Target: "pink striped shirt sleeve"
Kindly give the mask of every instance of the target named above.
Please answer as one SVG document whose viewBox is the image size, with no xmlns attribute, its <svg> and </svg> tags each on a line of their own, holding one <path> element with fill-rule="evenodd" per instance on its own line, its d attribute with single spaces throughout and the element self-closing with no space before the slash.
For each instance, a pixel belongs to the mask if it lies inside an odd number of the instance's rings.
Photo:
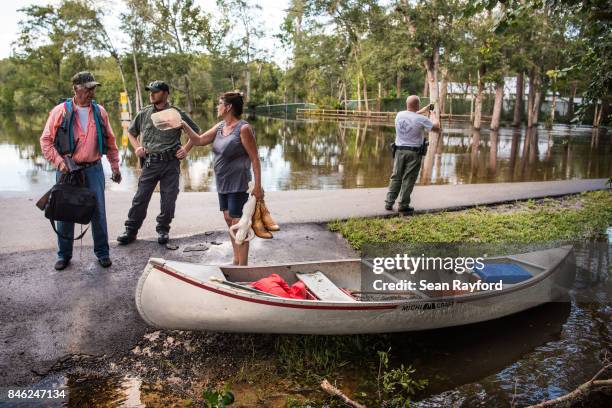
<svg viewBox="0 0 612 408">
<path fill-rule="evenodd" d="M 119 153 L 118 148 L 116 142 L 116 138 L 111 126 L 108 115 L 107 111 L 101 106 L 99 106 L 101 115 L 103 120 L 106 131 L 107 139 L 107 145 L 108 147 L 106 155 L 109 162 L 113 171 L 119 171 Z"/>
<path fill-rule="evenodd" d="M 54 145 L 56 132 L 61 123 L 64 109 L 62 104 L 56 106 L 50 111 L 48 119 L 40 139 L 41 148 L 45 159 L 54 165 L 59 168 L 60 164 L 63 160 L 61 156 L 56 149 Z"/>
</svg>

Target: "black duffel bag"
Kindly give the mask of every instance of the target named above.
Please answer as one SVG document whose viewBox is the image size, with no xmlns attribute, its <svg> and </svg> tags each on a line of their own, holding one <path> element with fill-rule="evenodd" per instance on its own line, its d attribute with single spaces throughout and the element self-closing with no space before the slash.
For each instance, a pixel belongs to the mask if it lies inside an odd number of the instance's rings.
<svg viewBox="0 0 612 408">
<path fill-rule="evenodd" d="M 58 232 L 55 226 L 55 221 L 60 221 L 77 223 L 82 224 L 89 224 L 94 216 L 97 206 L 96 195 L 86 187 L 83 171 L 78 171 L 73 173 L 62 174 L 59 181 L 48 193 L 48 199 L 44 207 L 44 211 L 45 217 L 49 219 L 52 226 L 57 235 L 64 239 L 69 239 Z M 87 231 L 88 227 L 76 238 L 72 240 L 78 240 L 82 238 Z"/>
</svg>

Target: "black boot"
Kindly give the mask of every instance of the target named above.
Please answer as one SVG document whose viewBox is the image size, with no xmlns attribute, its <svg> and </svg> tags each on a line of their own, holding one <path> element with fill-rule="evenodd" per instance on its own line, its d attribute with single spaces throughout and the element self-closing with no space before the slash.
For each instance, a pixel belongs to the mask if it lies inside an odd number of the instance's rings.
<svg viewBox="0 0 612 408">
<path fill-rule="evenodd" d="M 54 266 L 55 269 L 58 270 L 62 270 L 66 268 L 70 263 L 70 259 L 63 259 L 61 258 L 57 260 Z"/>
<path fill-rule="evenodd" d="M 168 243 L 169 239 L 169 234 L 166 232 L 158 232 L 158 243 L 163 245 L 164 244 Z"/>
<path fill-rule="evenodd" d="M 400 209 L 398 210 L 401 216 L 409 216 L 414 215 L 414 208 L 409 206 L 410 207 Z"/>
<path fill-rule="evenodd" d="M 111 266 L 112 264 L 112 262 L 109 257 L 105 257 L 97 259 L 99 263 L 103 268 L 107 268 Z"/>
<path fill-rule="evenodd" d="M 137 234 L 136 232 L 129 230 L 126 229 L 121 235 L 117 237 L 117 242 L 121 245 L 127 245 L 135 240 L 136 240 Z"/>
</svg>

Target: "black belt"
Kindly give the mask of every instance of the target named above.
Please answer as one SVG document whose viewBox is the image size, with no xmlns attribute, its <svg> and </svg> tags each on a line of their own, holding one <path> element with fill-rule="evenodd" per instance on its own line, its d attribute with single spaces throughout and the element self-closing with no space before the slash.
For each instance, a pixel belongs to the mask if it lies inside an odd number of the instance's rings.
<svg viewBox="0 0 612 408">
<path fill-rule="evenodd" d="M 396 149 L 399 150 L 405 150 L 418 151 L 422 148 L 419 146 L 396 146 Z"/>
<path fill-rule="evenodd" d="M 149 167 L 152 162 L 168 161 L 177 160 L 176 155 L 177 150 L 179 150 L 180 144 L 174 147 L 158 153 L 147 153 L 145 157 L 140 159 L 141 167 Z"/>
<path fill-rule="evenodd" d="M 147 153 L 145 159 L 145 160 L 154 161 L 169 161 L 175 159 L 176 159 L 176 153 L 180 146 L 176 146 L 176 147 L 160 152 L 156 153 Z"/>
<path fill-rule="evenodd" d="M 101 160 L 99 159 L 93 162 L 77 163 L 76 164 L 82 168 L 86 168 L 94 166 L 100 163 Z"/>
</svg>

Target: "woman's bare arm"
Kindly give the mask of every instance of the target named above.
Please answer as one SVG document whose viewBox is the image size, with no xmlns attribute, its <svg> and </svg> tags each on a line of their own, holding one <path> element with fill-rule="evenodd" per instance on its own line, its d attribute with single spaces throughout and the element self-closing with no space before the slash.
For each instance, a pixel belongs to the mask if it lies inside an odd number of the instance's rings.
<svg viewBox="0 0 612 408">
<path fill-rule="evenodd" d="M 201 135 L 199 135 L 184 121 L 182 121 L 182 127 L 185 132 L 193 144 L 199 146 L 204 146 L 209 144 L 213 142 L 216 134 L 217 129 L 221 122 L 212 127 Z"/>
<path fill-rule="evenodd" d="M 258 200 L 264 199 L 264 193 L 261 184 L 261 167 L 256 143 L 254 135 L 250 125 L 242 126 L 240 133 L 241 142 L 245 149 L 252 163 L 254 176 L 254 187 L 252 193 Z"/>
</svg>

